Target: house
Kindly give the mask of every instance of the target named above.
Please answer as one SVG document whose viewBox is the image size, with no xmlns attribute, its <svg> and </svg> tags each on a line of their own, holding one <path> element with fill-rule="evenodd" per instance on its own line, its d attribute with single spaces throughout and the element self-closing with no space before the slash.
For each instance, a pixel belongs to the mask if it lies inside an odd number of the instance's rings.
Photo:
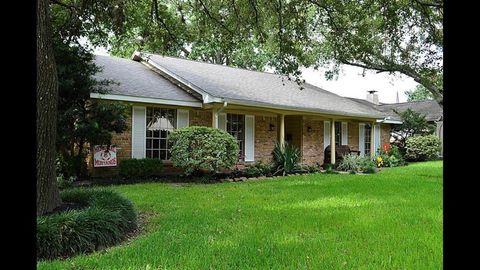
<svg viewBox="0 0 480 270">
<path fill-rule="evenodd" d="M 96 99 L 126 102 L 129 106 L 128 130 L 120 134 L 114 134 L 112 143 L 117 146 L 117 157 L 120 163 L 124 159 L 145 157 L 162 159 L 168 171 L 171 167 L 168 138 L 168 133 L 177 128 L 196 125 L 218 128 L 225 130 L 236 138 L 241 150 L 239 164 L 248 164 L 259 161 L 267 162 L 271 160 L 275 142 L 285 140 L 299 147 L 302 153 L 302 163 L 307 164 L 323 164 L 325 147 L 332 145 L 330 160 L 333 164 L 336 159 L 334 147 L 338 145 L 347 145 L 353 150 L 359 151 L 362 156 L 371 156 L 382 145 L 390 141 L 390 125 L 400 123 L 395 119 L 391 119 L 390 114 L 367 104 L 334 94 L 318 87 L 305 83 L 302 90 L 297 83 L 279 75 L 172 57 L 136 52 L 131 59 L 125 59 L 107 56 L 96 56 L 95 63 L 104 69 L 96 75 L 97 79 L 109 79 L 120 83 L 112 85 L 110 94 L 91 94 L 91 98 Z M 96 176 L 116 173 L 118 169 L 110 167 L 92 168 L 92 174 Z"/>
<path fill-rule="evenodd" d="M 416 112 L 423 114 L 428 123 L 433 124 L 436 128 L 435 135 L 439 137 L 442 147 L 440 152 L 440 156 L 443 156 L 443 109 L 436 101 L 432 100 L 417 101 L 398 103 L 388 104 L 384 103 L 380 103 L 378 99 L 378 95 L 374 94 L 375 90 L 370 92 L 366 100 L 351 98 L 349 98 L 355 101 L 363 104 L 368 105 L 379 111 L 384 112 L 391 121 L 402 121 L 396 112 L 400 113 L 410 109 Z"/>
</svg>

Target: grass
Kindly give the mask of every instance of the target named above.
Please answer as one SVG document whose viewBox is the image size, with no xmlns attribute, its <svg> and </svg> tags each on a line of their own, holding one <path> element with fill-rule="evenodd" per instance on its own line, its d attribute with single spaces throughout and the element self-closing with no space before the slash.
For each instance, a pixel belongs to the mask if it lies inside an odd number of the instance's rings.
<svg viewBox="0 0 480 270">
<path fill-rule="evenodd" d="M 147 225 L 147 232 L 126 244 L 88 255 L 83 255 L 63 261 L 39 262 L 38 269 L 380 269 L 442 269 L 443 253 L 442 221 L 443 217 L 443 166 L 441 161 L 414 163 L 405 167 L 385 169 L 375 175 L 344 175 L 320 174 L 284 177 L 272 180 L 204 185 L 176 185 L 155 183 L 128 185 L 111 187 L 132 200 L 139 210 L 154 214 Z"/>
</svg>

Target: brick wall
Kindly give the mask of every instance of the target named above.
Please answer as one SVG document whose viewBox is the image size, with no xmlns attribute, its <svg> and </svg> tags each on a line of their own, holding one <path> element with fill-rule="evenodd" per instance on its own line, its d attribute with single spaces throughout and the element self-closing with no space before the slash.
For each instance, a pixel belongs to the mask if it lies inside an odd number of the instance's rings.
<svg viewBox="0 0 480 270">
<path fill-rule="evenodd" d="M 389 144 L 390 142 L 390 130 L 391 128 L 390 124 L 381 124 L 381 128 L 380 135 L 381 142 L 380 146 L 383 147 L 384 144 Z"/>
<path fill-rule="evenodd" d="M 324 156 L 324 149 L 323 145 L 324 135 L 324 125 L 322 120 L 320 120 L 308 117 L 303 117 L 303 121 L 302 150 L 302 160 L 304 164 L 309 164 L 311 165 L 317 163 L 323 164 Z M 309 125 L 311 127 L 311 131 L 309 133 L 308 129 Z"/>
<path fill-rule="evenodd" d="M 257 115 L 255 117 L 255 143 L 254 147 L 255 151 L 255 161 L 271 162 L 272 158 L 272 153 L 275 143 L 278 139 L 277 135 L 278 131 L 277 117 L 274 117 Z M 270 130 L 270 124 L 273 124 L 275 126 L 271 132 Z"/>
<path fill-rule="evenodd" d="M 210 110 L 206 111 L 207 110 L 191 109 L 189 115 L 189 126 L 201 126 L 212 127 L 212 113 Z"/>
<path fill-rule="evenodd" d="M 351 121 L 353 122 L 348 122 L 348 144 L 351 150 L 355 150 L 358 151 L 359 149 L 359 123 L 357 122 L 355 122 Z"/>
</svg>

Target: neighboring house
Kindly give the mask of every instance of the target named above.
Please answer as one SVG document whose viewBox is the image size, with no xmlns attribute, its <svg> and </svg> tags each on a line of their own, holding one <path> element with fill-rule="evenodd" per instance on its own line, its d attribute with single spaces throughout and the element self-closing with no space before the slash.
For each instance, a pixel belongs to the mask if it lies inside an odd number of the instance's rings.
<svg viewBox="0 0 480 270">
<path fill-rule="evenodd" d="M 439 106 L 437 102 L 433 100 L 418 101 L 398 103 L 389 104 L 383 103 L 379 103 L 377 95 L 373 93 L 375 91 L 370 91 L 371 93 L 367 96 L 367 100 L 364 100 L 352 98 L 349 98 L 353 100 L 363 104 L 368 105 L 375 109 L 385 113 L 390 121 L 400 121 L 401 119 L 395 111 L 399 112 L 403 112 L 409 109 L 424 115 L 429 124 L 434 124 L 436 128 L 435 135 L 438 136 L 442 144 L 442 147 L 440 152 L 440 156 L 443 156 L 443 108 Z"/>
<path fill-rule="evenodd" d="M 111 93 L 103 95 L 99 94 L 90 94 L 93 99 L 123 101 L 129 104 L 128 130 L 120 134 L 114 134 L 112 143 L 117 145 L 119 161 L 131 158 L 158 158 L 163 160 L 167 171 L 171 167 L 168 138 L 168 134 L 176 128 L 197 125 L 224 129 L 238 140 L 241 152 L 238 164 L 245 164 L 261 161 L 267 162 L 271 160 L 275 142 L 285 140 L 299 147 L 301 151 L 304 164 L 323 164 L 325 148 L 329 145 L 347 145 L 353 150 L 358 150 L 362 156 L 371 155 L 382 145 L 389 142 L 390 134 L 390 124 L 400 123 L 396 120 L 388 119 L 389 114 L 377 109 L 370 104 L 365 104 L 343 97 L 309 84 L 303 84 L 303 90 L 294 82 L 276 74 L 252 71 L 220 65 L 144 53 L 135 52 L 131 60 L 107 56 L 96 56 L 95 63 L 103 68 L 102 72 L 95 76 L 99 79 L 107 79 L 120 82 L 111 86 Z M 92 168 L 92 175 L 103 175 L 117 173 L 117 168 Z M 335 163 L 335 152 L 333 148 L 330 158 Z"/>
</svg>

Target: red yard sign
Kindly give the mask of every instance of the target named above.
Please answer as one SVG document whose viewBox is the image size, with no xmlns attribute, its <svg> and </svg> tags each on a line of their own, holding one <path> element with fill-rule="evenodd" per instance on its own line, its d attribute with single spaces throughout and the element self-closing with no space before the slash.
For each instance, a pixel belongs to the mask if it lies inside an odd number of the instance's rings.
<svg viewBox="0 0 480 270">
<path fill-rule="evenodd" d="M 111 146 L 108 148 L 104 145 L 95 145 L 94 148 L 94 167 L 102 167 L 117 166 L 117 150 L 115 146 Z"/>
</svg>

